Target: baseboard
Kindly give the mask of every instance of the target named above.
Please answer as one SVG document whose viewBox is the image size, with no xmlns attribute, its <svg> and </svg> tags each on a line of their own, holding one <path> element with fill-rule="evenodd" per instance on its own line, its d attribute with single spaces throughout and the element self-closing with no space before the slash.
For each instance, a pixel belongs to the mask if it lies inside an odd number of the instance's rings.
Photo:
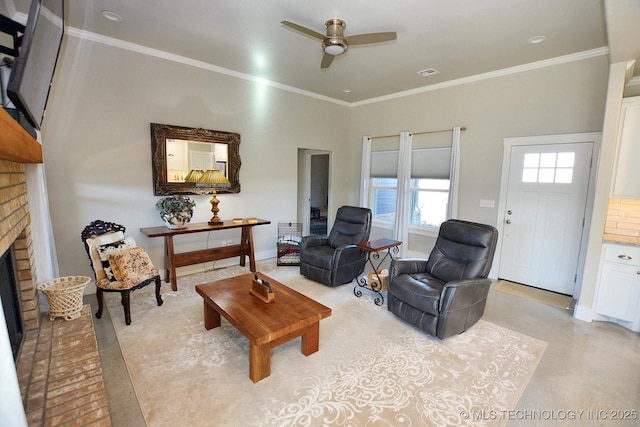
<svg viewBox="0 0 640 427">
<path fill-rule="evenodd" d="M 625 328 L 635 332 L 640 332 L 640 318 L 635 321 L 627 321 L 595 313 L 593 321 L 602 321 L 614 323 L 619 325 Z"/>
<path fill-rule="evenodd" d="M 576 304 L 576 305 L 574 309 L 573 317 L 577 319 L 582 321 L 589 322 L 593 321 L 595 314 L 594 310 L 591 308 L 589 308 L 582 306 Z"/>
</svg>

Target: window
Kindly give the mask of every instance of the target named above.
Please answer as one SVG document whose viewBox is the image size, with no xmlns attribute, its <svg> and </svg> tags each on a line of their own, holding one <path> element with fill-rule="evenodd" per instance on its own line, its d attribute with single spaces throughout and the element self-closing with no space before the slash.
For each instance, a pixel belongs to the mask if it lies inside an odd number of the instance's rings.
<svg viewBox="0 0 640 427">
<path fill-rule="evenodd" d="M 419 227 L 439 227 L 442 222 L 446 220 L 449 191 L 449 179 L 412 179 L 410 185 L 410 199 L 411 225 Z M 371 186 L 373 203 L 371 205 L 374 220 L 392 225 L 395 221 L 397 192 L 397 178 L 372 178 Z"/>
<path fill-rule="evenodd" d="M 558 153 L 552 152 L 550 153 L 529 153 L 525 154 L 523 167 L 522 182 L 527 183 L 571 183 L 575 158 L 575 152 L 566 152 Z"/>
<path fill-rule="evenodd" d="M 451 148 L 433 148 L 431 149 L 414 149 L 412 153 L 411 178 L 409 183 L 408 210 L 411 214 L 409 223 L 414 232 L 420 230 L 430 232 L 446 220 L 450 185 L 449 172 L 451 153 Z M 379 226 L 392 228 L 396 220 L 396 209 L 398 189 L 397 171 L 398 151 L 378 151 L 372 153 L 369 204 L 372 208 L 373 219 Z"/>
<path fill-rule="evenodd" d="M 372 178 L 371 188 L 372 192 L 373 203 L 371 203 L 373 220 L 387 222 L 392 225 L 395 221 L 397 193 L 397 178 Z"/>
<path fill-rule="evenodd" d="M 411 189 L 410 187 L 412 208 L 411 225 L 427 227 L 439 227 L 441 223 L 446 220 L 450 183 L 449 179 L 411 179 Z"/>
</svg>

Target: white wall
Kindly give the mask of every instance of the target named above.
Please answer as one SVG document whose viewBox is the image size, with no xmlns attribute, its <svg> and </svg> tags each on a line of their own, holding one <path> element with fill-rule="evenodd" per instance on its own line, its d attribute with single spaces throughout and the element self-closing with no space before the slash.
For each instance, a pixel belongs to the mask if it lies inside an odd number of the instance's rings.
<svg viewBox="0 0 640 427">
<path fill-rule="evenodd" d="M 407 131 L 417 132 L 452 128 L 456 125 L 467 126 L 461 137 L 461 162 L 459 218 L 496 225 L 503 151 L 503 138 L 510 137 L 598 131 L 602 130 L 608 70 L 608 57 L 601 56 L 593 58 L 489 79 L 372 104 L 363 105 L 352 109 L 349 140 L 351 149 L 350 157 L 356 158 L 360 152 L 362 135 L 387 135 Z M 433 239 L 410 239 L 410 251 L 419 251 L 419 245 L 432 243 Z M 496 200 L 495 208 L 479 207 L 480 199 Z M 360 172 L 355 162 L 350 181 L 356 180 Z M 423 250 L 428 253 L 432 247 Z"/>
<path fill-rule="evenodd" d="M 351 165 L 360 159 L 351 159 L 344 149 L 348 133 L 348 111 L 347 107 L 167 60 L 72 37 L 65 38 L 43 127 L 43 147 L 53 227 L 61 275 L 92 274 L 80 237 L 83 228 L 94 219 L 116 222 L 127 226 L 127 233 L 148 249 L 156 267 L 163 268 L 163 239 L 148 239 L 139 232 L 139 228 L 164 224 L 153 207 L 158 197 L 153 196 L 151 162 L 150 122 L 236 132 L 241 135 L 240 153 L 242 164 L 240 171 L 241 193 L 219 195 L 221 218 L 256 216 L 270 220 L 272 225 L 255 227 L 254 232 L 257 258 L 275 257 L 277 222 L 297 221 L 297 174 L 298 148 L 319 149 L 342 153 L 334 157 L 331 182 L 340 183 L 331 190 L 334 206 L 347 202 L 349 188 L 343 184 L 348 180 Z M 228 230 L 228 234 L 216 233 L 193 235 L 175 240 L 179 251 L 216 245 L 222 238 L 239 240 L 239 233 Z M 192 196 L 197 204 L 192 222 L 204 222 L 211 217 L 209 196 Z M 87 293 L 95 293 L 95 288 L 87 286 Z M 211 268 L 209 264 L 194 269 Z"/>
</svg>

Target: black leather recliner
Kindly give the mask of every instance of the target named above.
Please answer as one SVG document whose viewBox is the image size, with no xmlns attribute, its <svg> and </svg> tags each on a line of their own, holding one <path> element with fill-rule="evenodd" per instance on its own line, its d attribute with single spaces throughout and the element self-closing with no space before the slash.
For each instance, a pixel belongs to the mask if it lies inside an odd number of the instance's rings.
<svg viewBox="0 0 640 427">
<path fill-rule="evenodd" d="M 487 297 L 492 280 L 487 278 L 491 267 L 495 251 L 498 233 L 493 226 L 458 220 L 449 220 L 442 223 L 437 240 L 428 260 L 406 258 L 393 260 L 390 267 L 388 289 L 388 310 L 409 323 L 436 337 L 443 339 L 465 331 L 476 323 L 483 315 Z"/>
<path fill-rule="evenodd" d="M 372 214 L 370 209 L 350 206 L 343 206 L 338 209 L 334 224 L 328 236 L 311 235 L 303 237 L 300 247 L 300 273 L 310 279 L 324 284 L 328 286 L 336 286 L 350 282 L 363 272 L 366 261 L 366 252 L 358 248 L 356 244 L 367 241 L 370 235 Z"/>
</svg>

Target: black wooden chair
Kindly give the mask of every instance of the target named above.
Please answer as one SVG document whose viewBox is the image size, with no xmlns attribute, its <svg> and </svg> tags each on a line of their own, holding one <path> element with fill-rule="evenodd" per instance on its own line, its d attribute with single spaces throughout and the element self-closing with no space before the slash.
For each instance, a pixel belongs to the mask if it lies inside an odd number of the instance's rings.
<svg viewBox="0 0 640 427">
<path fill-rule="evenodd" d="M 96 279 L 98 305 L 97 318 L 101 318 L 104 304 L 103 292 L 120 292 L 125 316 L 125 321 L 128 326 L 131 322 L 130 307 L 130 293 L 151 283 L 155 282 L 155 293 L 158 307 L 162 305 L 163 301 L 160 294 L 161 284 L 160 276 L 143 248 L 137 247 L 133 238 L 124 236 L 125 226 L 99 220 L 95 220 L 85 227 L 81 234 L 81 237 L 90 260 Z"/>
</svg>

